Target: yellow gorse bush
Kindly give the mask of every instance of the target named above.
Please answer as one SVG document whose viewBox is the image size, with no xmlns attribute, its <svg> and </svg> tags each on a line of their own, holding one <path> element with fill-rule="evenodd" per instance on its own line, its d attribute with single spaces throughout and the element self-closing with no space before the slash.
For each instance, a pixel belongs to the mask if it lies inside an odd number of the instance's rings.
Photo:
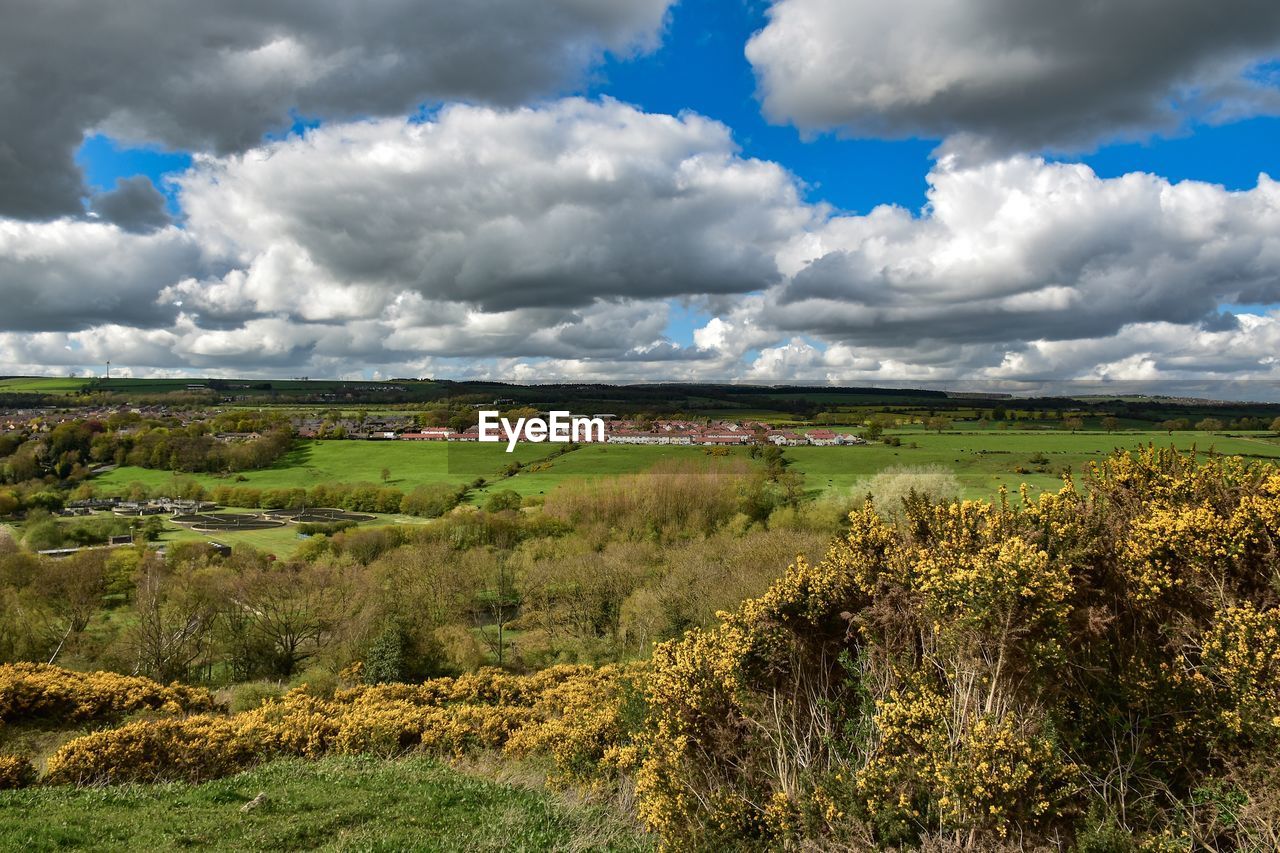
<svg viewBox="0 0 1280 853">
<path fill-rule="evenodd" d="M 321 699 L 299 688 L 254 710 L 230 716 L 195 715 L 184 718 L 137 722 L 77 738 L 63 745 L 48 761 L 47 780 L 53 783 L 113 783 L 181 779 L 197 781 L 226 775 L 275 756 L 319 757 L 324 755 L 371 753 L 389 757 L 413 751 L 456 757 L 474 750 L 508 748 L 516 755 L 546 754 L 555 773 L 567 782 L 599 772 L 608 751 L 616 752 L 623 739 L 618 719 L 623 678 L 631 676 L 622 668 L 593 669 L 566 665 L 523 677 L 491 669 L 454 679 L 437 679 L 421 685 L 380 685 L 339 691 L 333 699 Z"/>
<path fill-rule="evenodd" d="M 18 663 L 0 666 L 0 721 L 9 722 L 46 719 L 73 723 L 116 718 L 142 710 L 159 710 L 175 713 L 213 709 L 213 697 L 207 690 L 176 684 L 165 686 L 149 679 L 106 672 L 81 673 L 45 664 Z"/>
<path fill-rule="evenodd" d="M 34 783 L 36 776 L 36 772 L 30 760 L 22 756 L 0 755 L 0 790 L 6 790 L 26 787 Z"/>
<path fill-rule="evenodd" d="M 1152 449 L 1110 456 L 1056 492 L 1009 502 L 908 503 L 905 520 L 892 526 L 869 504 L 850 514 L 850 530 L 817 565 L 798 560 L 765 595 L 745 603 L 714 631 L 695 631 L 657 648 L 647 683 L 650 714 L 636 780 L 640 817 L 676 846 L 717 847 L 752 839 L 772 843 L 790 837 L 833 837 L 885 844 L 910 844 L 926 833 L 995 844 L 1011 833 L 1023 838 L 1070 832 L 1091 790 L 1124 800 L 1106 806 L 1149 818 L 1143 837 L 1157 844 L 1184 818 L 1149 808 L 1156 796 L 1185 796 L 1229 761 L 1271 754 L 1280 731 L 1280 478 L 1272 469 L 1232 459 Z M 1142 767 L 1143 781 L 1116 788 L 1117 768 Z"/>
</svg>

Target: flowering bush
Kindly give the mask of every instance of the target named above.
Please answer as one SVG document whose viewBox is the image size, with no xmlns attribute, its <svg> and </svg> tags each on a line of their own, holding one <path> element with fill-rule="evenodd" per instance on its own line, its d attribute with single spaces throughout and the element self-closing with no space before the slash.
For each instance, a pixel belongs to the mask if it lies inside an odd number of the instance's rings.
<svg viewBox="0 0 1280 853">
<path fill-rule="evenodd" d="M 26 787 L 34 783 L 36 776 L 35 768 L 27 758 L 18 756 L 0 755 L 0 790 L 14 789 Z"/>
<path fill-rule="evenodd" d="M 850 530 L 817 565 L 799 560 L 763 597 L 746 602 L 714 631 L 695 631 L 657 648 L 647 680 L 650 715 L 636 782 L 640 816 L 665 838 L 704 847 L 801 837 L 834 838 L 857 844 L 912 844 L 926 834 L 996 844 L 1012 832 L 1020 838 L 1071 837 L 1087 809 L 1128 814 L 1129 828 L 1154 845 L 1187 834 L 1187 813 L 1157 803 L 1188 802 L 1217 774 L 1273 753 L 1280 732 L 1280 474 L 1244 461 L 1152 449 L 1110 456 L 1058 491 L 1011 503 L 909 501 L 904 518 L 890 526 L 870 504 L 850 514 Z M 1228 830 L 1214 830 L 1231 845 L 1241 841 Z"/>
<path fill-rule="evenodd" d="M 106 672 L 80 673 L 45 664 L 17 663 L 0 666 L 0 721 L 10 722 L 43 719 L 52 719 L 61 722 L 82 722 L 116 718 L 141 710 L 160 710 L 174 713 L 211 710 L 214 706 L 213 696 L 206 690 L 174 684 L 167 687 L 147 678 L 126 676 Z"/>
<path fill-rule="evenodd" d="M 557 667 L 529 676 L 510 675 L 492 669 L 454 679 L 439 679 L 420 685 L 397 684 L 362 687 L 339 691 L 331 701 L 313 696 L 299 688 L 249 711 L 229 716 L 196 715 L 185 718 L 137 722 L 70 740 L 48 760 L 48 781 L 79 784 L 153 781 L 163 779 L 202 780 L 226 775 L 274 756 L 318 757 L 328 754 L 372 753 L 390 757 L 414 750 L 455 757 L 475 749 L 500 749 L 518 739 L 512 751 L 522 755 L 545 750 L 566 779 L 580 775 L 618 741 L 616 671 L 597 672 L 587 667 Z"/>
<path fill-rule="evenodd" d="M 200 781 L 237 772 L 269 753 L 269 745 L 260 743 L 255 728 L 239 717 L 226 718 L 201 715 L 186 718 L 136 722 L 74 739 L 65 744 L 49 759 L 45 782 L 52 784 L 86 784 L 175 780 Z"/>
</svg>

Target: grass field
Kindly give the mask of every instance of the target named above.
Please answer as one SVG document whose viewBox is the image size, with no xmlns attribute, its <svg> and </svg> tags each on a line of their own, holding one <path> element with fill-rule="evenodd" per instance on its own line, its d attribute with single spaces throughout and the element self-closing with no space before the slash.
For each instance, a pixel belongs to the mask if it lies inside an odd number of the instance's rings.
<svg viewBox="0 0 1280 853">
<path fill-rule="evenodd" d="M 278 761 L 240 775 L 200 785 L 179 784 L 82 788 L 60 787 L 0 793 L 0 849 L 34 851 L 66 849 L 107 850 L 213 849 L 418 850 L 449 851 L 648 850 L 649 842 L 603 808 L 571 804 L 546 793 L 496 783 L 465 775 L 423 758 L 392 760 L 346 757 L 314 761 Z M 262 792 L 267 802 L 246 813 L 240 808 Z"/>
<path fill-rule="evenodd" d="M 878 443 L 863 447 L 835 448 L 803 447 L 786 450 L 794 469 L 804 474 L 809 490 L 847 490 L 857 482 L 888 467 L 938 465 L 954 471 L 967 497 L 991 497 L 1002 484 L 1014 493 L 1023 482 L 1034 490 L 1058 488 L 1061 482 L 1058 472 L 1066 466 L 1078 474 L 1088 461 L 1100 459 L 1115 449 L 1133 449 L 1148 444 L 1213 451 L 1280 461 L 1280 443 L 1261 436 L 1233 437 L 1204 433 L 1126 432 L 1120 433 L 1048 431 L 1042 432 L 1013 432 L 973 431 L 932 433 L 916 430 L 890 433 L 903 440 L 901 448 Z M 1038 452 L 1049 458 L 1047 465 L 1035 465 L 1029 460 Z M 1017 467 L 1027 468 L 1031 473 L 1016 474 Z"/>
<path fill-rule="evenodd" d="M 57 394 L 72 394 L 78 392 L 87 384 L 89 380 L 81 378 L 49 377 L 19 377 L 17 378 L 0 379 L 0 393 L 34 393 Z"/>
<path fill-rule="evenodd" d="M 709 457 L 704 448 L 687 446 L 607 445 L 584 445 L 580 449 L 552 460 L 549 469 L 539 471 L 527 470 L 507 479 L 495 482 L 482 491 L 510 489 L 522 495 L 545 494 L 563 482 L 574 479 L 592 479 L 642 472 L 662 463 L 748 460 L 747 449 L 734 448 L 728 457 Z"/>
<path fill-rule="evenodd" d="M 804 474 L 809 491 L 844 490 L 886 468 L 899 465 L 940 465 L 954 471 L 969 497 L 989 497 L 1003 484 L 1014 492 L 1023 481 L 1035 489 L 1056 488 L 1063 467 L 1079 472 L 1084 464 L 1117 448 L 1131 449 L 1152 443 L 1280 461 L 1280 439 L 1271 434 L 1228 435 L 1190 432 L 1083 432 L 965 430 L 936 433 L 912 429 L 890 432 L 902 440 L 902 447 L 880 444 L 852 447 L 798 447 L 785 450 L 794 470 Z M 307 487 L 330 482 L 380 482 L 383 467 L 392 472 L 387 484 L 408 491 L 419 484 L 442 483 L 463 484 L 484 476 L 489 485 L 475 494 L 481 499 L 487 490 L 511 489 L 523 495 L 543 494 L 569 479 L 602 477 L 643 471 L 667 460 L 708 460 L 706 451 L 699 447 L 588 445 L 504 480 L 501 470 L 513 460 L 529 463 L 546 458 L 554 447 L 546 444 L 521 444 L 513 454 L 504 453 L 504 445 L 474 443 L 314 441 L 303 444 L 272 468 L 244 473 L 245 484 L 263 488 Z M 126 467 L 103 474 L 94 481 L 105 493 L 120 492 L 136 481 L 161 489 L 184 477 L 163 471 Z M 195 479 L 208 487 L 235 483 L 235 479 L 196 474 Z M 1047 465 L 1030 462 L 1036 452 L 1049 457 Z M 746 449 L 734 449 L 728 458 L 746 459 Z M 1016 473 L 1020 466 L 1031 473 Z"/>
<path fill-rule="evenodd" d="M 166 522 L 166 530 L 158 539 L 162 542 L 202 541 L 214 541 L 234 547 L 239 544 L 247 544 L 256 549 L 287 559 L 306 540 L 298 535 L 296 525 L 290 524 L 283 527 L 263 530 L 231 531 L 220 531 L 213 533 L 200 533 Z M 427 524 L 429 520 L 410 516 L 370 513 L 374 519 L 361 526 L 375 526 L 393 524 Z"/>
<path fill-rule="evenodd" d="M 544 458 L 556 448 L 545 444 L 520 444 L 512 454 L 505 453 L 505 445 L 494 444 L 425 442 L 306 441 L 270 468 L 243 472 L 244 481 L 211 475 L 175 475 L 171 472 L 134 467 L 122 467 L 95 478 L 95 484 L 106 493 L 120 492 L 133 482 L 140 482 L 151 488 L 164 488 L 172 485 L 176 479 L 193 479 L 210 488 L 220 485 L 245 485 L 260 488 L 307 488 L 324 483 L 381 483 L 381 472 L 385 468 L 391 472 L 386 484 L 407 492 L 419 485 L 441 483 L 467 483 L 479 477 L 490 479 L 501 476 L 502 469 L 514 461 L 528 462 Z"/>
</svg>

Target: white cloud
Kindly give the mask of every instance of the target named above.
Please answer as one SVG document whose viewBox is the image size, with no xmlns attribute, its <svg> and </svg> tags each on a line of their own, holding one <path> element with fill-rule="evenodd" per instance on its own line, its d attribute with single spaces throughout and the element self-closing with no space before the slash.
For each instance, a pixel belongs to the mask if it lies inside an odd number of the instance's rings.
<svg viewBox="0 0 1280 853">
<path fill-rule="evenodd" d="M 772 291 L 760 312 L 761 325 L 854 345 L 884 347 L 906 342 L 926 350 L 930 342 L 970 344 L 1003 342 L 1014 348 L 1030 340 L 1067 340 L 1109 336 L 1131 323 L 1218 324 L 1221 303 L 1280 303 L 1280 184 L 1263 175 L 1253 190 L 1231 193 L 1218 186 L 1192 182 L 1175 183 L 1144 173 L 1103 180 L 1083 165 L 1048 163 L 1036 157 L 1016 157 L 969 168 L 944 160 L 930 173 L 929 207 L 918 217 L 900 208 L 881 207 L 864 216 L 835 217 L 788 249 L 795 275 Z M 797 255 L 806 254 L 809 264 L 800 267 Z"/>
<path fill-rule="evenodd" d="M 184 369 L 208 373 L 443 375 L 543 379 L 726 379 L 925 382 L 983 378 L 1000 382 L 1078 377 L 1099 379 L 1273 376 L 1279 373 L 1277 317 L 1232 316 L 1219 306 L 1280 302 L 1280 185 L 1265 176 L 1248 192 L 1139 174 L 1104 180 L 1084 166 L 1019 155 L 975 165 L 944 157 L 930 173 L 929 205 L 918 213 L 887 206 L 856 217 L 804 203 L 794 178 L 778 165 L 742 158 L 724 126 L 700 117 L 650 115 L 621 104 L 570 99 L 529 109 L 452 106 L 430 121 L 380 120 L 334 125 L 237 155 L 205 156 L 177 182 L 185 223 L 141 234 L 103 222 L 63 220 L 40 224 L 0 220 L 0 282 L 8 301 L 0 342 L 0 370 L 11 372 L 113 363 L 143 371 Z M 676 301 L 711 315 L 682 347 L 666 337 Z"/>
<path fill-rule="evenodd" d="M 644 113 L 623 104 L 570 99 L 537 109 L 500 110 L 455 105 L 425 124 L 391 120 L 332 126 L 226 158 L 202 157 L 192 171 L 178 179 L 189 228 L 210 250 L 231 258 L 236 268 L 219 282 L 183 284 L 172 296 L 212 314 L 288 312 L 316 320 L 373 315 L 403 293 L 499 312 L 531 307 L 583 308 L 602 298 L 641 299 L 696 293 L 743 293 L 778 281 L 774 251 L 815 216 L 801 201 L 793 177 L 777 165 L 738 157 L 727 127 L 692 114 L 678 118 Z"/>
<path fill-rule="evenodd" d="M 769 9 L 769 24 L 751 39 L 745 52 L 755 69 L 766 113 L 773 119 L 816 130 L 836 129 L 854 135 L 891 137 L 968 135 L 970 144 L 997 151 L 1086 147 L 1100 140 L 1174 129 L 1187 119 L 1231 118 L 1280 109 L 1278 93 L 1249 74 L 1254 65 L 1280 54 L 1280 6 L 1270 0 L 1111 0 L 1105 3 L 1052 0 L 921 0 L 903 5 L 871 0 L 776 0 Z"/>
<path fill-rule="evenodd" d="M 86 131 L 102 130 L 117 137 L 189 150 L 238 151 L 257 145 L 265 133 L 289 127 L 295 113 L 310 118 L 336 119 L 406 114 L 424 104 L 460 99 L 509 105 L 554 92 L 575 82 L 607 52 L 625 56 L 655 46 L 671 0 L 477 0 L 419 3 L 377 0 L 354 4 L 340 0 L 261 0 L 251 3 L 193 3 L 180 0 L 59 0 L 17 0 L 8 4 L 0 36 L 0 78 L 20 81 L 0 88 L 0 152 L 0 215 L 42 219 L 77 213 L 84 189 L 72 156 Z"/>
<path fill-rule="evenodd" d="M 175 313 L 156 303 L 156 295 L 163 287 L 185 275 L 199 272 L 202 263 L 199 247 L 191 235 L 171 226 L 148 234 L 131 233 L 108 223 L 66 220 L 40 224 L 0 219 L 0 291 L 3 301 L 3 318 L 0 325 L 5 330 L 67 330 L 113 323 L 156 325 L 170 321 Z"/>
</svg>

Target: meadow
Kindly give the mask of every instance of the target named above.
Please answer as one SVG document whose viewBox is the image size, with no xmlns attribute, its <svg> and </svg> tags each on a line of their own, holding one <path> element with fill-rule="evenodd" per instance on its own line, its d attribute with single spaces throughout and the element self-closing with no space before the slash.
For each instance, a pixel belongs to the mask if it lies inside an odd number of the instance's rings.
<svg viewBox="0 0 1280 853">
<path fill-rule="evenodd" d="M 152 489 L 170 487 L 177 480 L 193 479 L 208 488 L 239 484 L 260 488 L 307 488 L 326 483 L 382 483 L 383 469 L 390 472 L 385 484 L 407 492 L 420 485 L 468 483 L 478 478 L 497 478 L 514 461 L 529 463 L 546 457 L 557 448 L 544 444 L 522 444 L 511 454 L 505 453 L 505 445 L 488 444 L 386 441 L 304 441 L 269 468 L 242 472 L 232 476 L 176 474 L 170 471 L 135 467 L 120 467 L 96 477 L 94 483 L 107 494 L 123 491 L 132 483 L 139 482 Z"/>
<path fill-rule="evenodd" d="M 0 393 L 33 393 L 56 394 L 71 394 L 78 393 L 87 384 L 87 380 L 80 378 L 46 377 L 13 377 L 0 380 Z"/>
<path fill-rule="evenodd" d="M 202 542 L 214 541 L 231 546 L 246 545 L 281 558 L 289 558 L 299 546 L 306 542 L 306 537 L 299 535 L 297 526 L 290 524 L 283 527 L 262 530 L 228 531 L 219 531 L 215 533 L 200 533 L 165 520 L 165 529 L 157 539 L 162 543 L 175 543 L 191 541 Z M 427 519 L 398 514 L 394 515 L 370 513 L 375 519 L 368 525 L 407 524 L 427 524 Z"/>
<path fill-rule="evenodd" d="M 1133 450 L 1150 444 L 1231 455 L 1280 461 L 1280 443 L 1269 433 L 1230 435 L 1183 431 L 1172 435 L 1162 431 L 1138 432 L 999 431 L 967 430 L 935 433 L 912 429 L 887 433 L 901 440 L 901 447 L 882 444 L 845 448 L 801 447 L 786 450 L 793 468 L 805 475 L 808 488 L 819 492 L 848 490 L 858 482 L 892 466 L 941 466 L 954 472 L 967 498 L 991 498 L 1002 485 L 1015 495 L 1024 482 L 1033 492 L 1060 487 L 1063 468 L 1078 473 L 1090 462 L 1100 460 L 1115 449 Z M 1048 463 L 1032 461 L 1040 453 Z"/>
<path fill-rule="evenodd" d="M 492 782 L 454 771 L 436 761 L 420 757 L 389 761 L 368 757 L 333 757 L 318 761 L 284 760 L 226 779 L 199 785 L 181 783 L 141 786 L 33 789 L 0 793 L 0 849 L 38 851 L 74 848 L 87 850 L 192 848 L 368 850 L 425 849 L 445 851 L 560 849 L 649 850 L 652 844 L 603 808 L 572 804 L 549 793 Z M 263 791 L 267 802 L 245 813 L 240 809 Z"/>
<path fill-rule="evenodd" d="M 487 485 L 472 492 L 472 500 L 481 500 L 489 491 L 510 489 L 523 496 L 544 495 L 563 482 L 639 473 L 667 460 L 748 459 L 747 448 L 734 448 L 725 456 L 712 456 L 702 447 L 623 445 L 586 445 L 575 451 L 548 458 L 556 448 L 546 444 L 520 444 L 512 455 L 504 452 L 505 445 L 420 442 L 313 441 L 302 443 L 273 467 L 225 478 L 214 475 L 177 475 L 167 471 L 130 467 L 118 468 L 95 477 L 94 484 L 105 494 L 124 492 L 134 481 L 159 490 L 191 478 L 207 487 L 239 483 L 261 488 L 311 487 L 323 483 L 380 483 L 383 468 L 390 472 L 387 485 L 407 491 L 419 485 L 469 483 L 484 477 Z M 935 433 L 916 428 L 890 431 L 887 435 L 901 440 L 900 447 L 884 443 L 850 447 L 795 447 L 784 451 L 792 469 L 804 475 L 807 489 L 812 495 L 849 490 L 860 481 L 893 466 L 941 466 L 955 472 L 966 497 L 992 497 L 1002 484 L 1014 494 L 1024 482 L 1034 491 L 1057 488 L 1064 468 L 1076 471 L 1116 449 L 1133 449 L 1150 444 L 1280 461 L 1280 439 L 1270 433 L 1232 433 L 1140 431 L 1006 431 L 967 429 Z M 503 471 L 515 460 L 527 467 L 510 477 Z"/>
</svg>

